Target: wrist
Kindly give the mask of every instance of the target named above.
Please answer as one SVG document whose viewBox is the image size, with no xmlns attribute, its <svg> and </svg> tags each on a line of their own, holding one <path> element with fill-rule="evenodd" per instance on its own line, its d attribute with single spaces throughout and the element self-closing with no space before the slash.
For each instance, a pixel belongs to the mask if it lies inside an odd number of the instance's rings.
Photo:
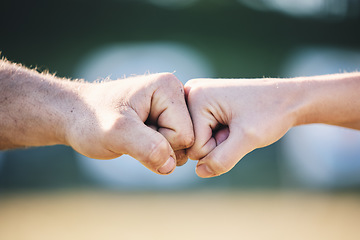
<svg viewBox="0 0 360 240">
<path fill-rule="evenodd" d="M 59 88 L 61 92 L 58 99 L 54 99 L 55 106 L 60 113 L 61 113 L 61 117 L 59 119 L 59 129 L 55 134 L 60 144 L 72 146 L 74 141 L 73 136 L 76 136 L 75 132 L 81 131 L 82 123 L 88 117 L 84 115 L 89 112 L 88 109 L 89 108 L 86 104 L 86 95 L 87 83 L 76 81 L 58 80 Z"/>
<path fill-rule="evenodd" d="M 300 77 L 298 78 L 294 78 L 284 79 L 288 88 L 287 93 L 287 97 L 290 102 L 288 109 L 289 116 L 292 121 L 292 127 L 307 124 L 313 123 L 314 119 L 313 118 L 312 109 L 312 105 L 315 100 L 313 99 L 313 95 L 310 90 L 311 90 L 312 84 L 307 78 Z"/>
<path fill-rule="evenodd" d="M 67 130 L 72 119 L 69 117 L 73 106 L 79 101 L 78 92 L 79 83 L 61 79 L 49 74 L 45 74 L 5 61 L 0 61 L 0 101 L 2 101 L 0 108 L 0 129 L 4 130 L 0 132 L 0 148 L 7 149 L 17 147 L 23 147 L 40 146 L 60 144 L 67 144 Z"/>
<path fill-rule="evenodd" d="M 300 125 L 305 124 L 309 122 L 308 116 L 310 103 L 311 101 L 308 95 L 306 83 L 303 78 L 279 78 L 275 79 L 266 79 L 266 84 L 271 88 L 267 88 L 265 94 L 270 94 L 272 96 L 269 101 L 276 101 L 269 105 L 277 107 L 273 111 L 277 112 L 277 113 L 281 119 L 285 120 L 284 124 L 289 128 Z"/>
</svg>

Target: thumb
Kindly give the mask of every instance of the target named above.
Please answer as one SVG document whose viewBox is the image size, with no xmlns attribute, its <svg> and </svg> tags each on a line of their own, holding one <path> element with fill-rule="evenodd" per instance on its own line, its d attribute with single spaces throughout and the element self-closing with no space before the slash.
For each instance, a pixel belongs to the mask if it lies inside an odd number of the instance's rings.
<svg viewBox="0 0 360 240">
<path fill-rule="evenodd" d="M 135 158 L 146 167 L 152 171 L 159 174 L 167 174 L 171 173 L 174 169 L 176 165 L 176 158 L 174 153 L 168 141 L 158 132 L 145 125 L 136 115 L 130 118 L 125 119 L 123 123 L 121 135 L 122 140 L 121 142 L 122 144 L 121 149 L 123 149 L 125 153 Z"/>
<path fill-rule="evenodd" d="M 235 133 L 234 129 L 230 129 L 229 135 L 227 139 L 223 141 L 217 146 L 205 157 L 200 160 L 197 166 L 196 171 L 198 176 L 205 178 L 217 176 L 227 172 L 233 168 L 246 154 L 252 150 L 250 144 L 246 143 L 243 138 L 239 133 Z"/>
</svg>

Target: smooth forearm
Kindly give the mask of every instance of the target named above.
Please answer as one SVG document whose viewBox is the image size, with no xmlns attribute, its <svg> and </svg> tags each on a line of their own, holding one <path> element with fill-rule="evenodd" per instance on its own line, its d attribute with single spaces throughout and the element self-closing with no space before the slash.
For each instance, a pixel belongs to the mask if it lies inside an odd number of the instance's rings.
<svg viewBox="0 0 360 240">
<path fill-rule="evenodd" d="M 74 103 L 78 101 L 77 87 L 81 86 L 77 83 L 59 79 L 52 75 L 48 74 L 41 74 L 34 70 L 29 70 L 24 67 L 1 60 L 0 67 L 0 149 L 6 149 L 18 147 L 38 146 L 60 144 L 66 144 L 66 130 L 71 119 L 71 112 L 73 111 Z"/>
<path fill-rule="evenodd" d="M 360 129 L 360 73 L 348 73 L 344 74 L 339 74 L 310 77 L 306 77 L 291 79 L 294 83 L 294 89 L 297 93 L 295 95 L 300 97 L 298 100 L 298 111 L 295 125 L 314 123 L 322 123 L 358 129 Z"/>
</svg>

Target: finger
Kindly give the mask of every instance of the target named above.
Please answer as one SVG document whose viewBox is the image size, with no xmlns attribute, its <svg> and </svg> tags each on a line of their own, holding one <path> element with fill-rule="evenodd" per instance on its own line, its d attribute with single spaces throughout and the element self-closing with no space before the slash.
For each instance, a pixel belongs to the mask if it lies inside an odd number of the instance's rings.
<svg viewBox="0 0 360 240">
<path fill-rule="evenodd" d="M 145 166 L 156 173 L 163 174 L 169 174 L 174 170 L 176 163 L 176 156 L 167 140 L 158 132 L 146 126 L 135 113 L 132 113 L 119 122 L 117 128 L 121 128 L 121 133 L 116 133 L 118 140 L 118 149 L 124 149 L 124 152 L 138 160 Z M 112 150 L 116 152 L 116 148 Z M 116 142 L 116 139 L 112 140 Z"/>
<path fill-rule="evenodd" d="M 216 146 L 216 141 L 214 137 L 212 135 L 212 130 L 210 126 L 208 124 L 196 123 L 199 120 L 194 120 L 195 141 L 193 146 L 191 148 L 187 149 L 187 153 L 190 159 L 196 160 L 200 160 L 201 159 L 211 152 Z"/>
<path fill-rule="evenodd" d="M 188 160 L 188 157 L 186 153 L 186 150 L 177 150 L 179 151 L 175 151 L 176 159 L 176 164 L 177 166 L 181 166 L 185 164 Z"/>
<path fill-rule="evenodd" d="M 157 124 L 159 127 L 158 131 L 168 140 L 174 150 L 178 150 L 185 149 L 193 145 L 194 139 L 193 127 L 189 112 L 185 100 L 184 91 L 182 83 L 172 74 L 160 75 L 166 80 L 161 80 L 167 84 L 161 85 L 159 89 L 154 93 L 152 101 L 150 117 L 157 119 Z"/>
<path fill-rule="evenodd" d="M 188 160 L 188 155 L 187 157 L 186 150 L 184 149 L 179 150 L 175 151 L 176 159 L 176 166 L 181 166 L 185 164 Z M 155 131 L 159 130 L 158 129 L 157 126 L 149 124 L 148 126 L 147 124 L 147 126 Z"/>
<path fill-rule="evenodd" d="M 195 140 L 193 145 L 187 151 L 189 158 L 194 160 L 198 160 L 204 157 L 216 147 L 216 141 L 213 137 L 212 129 L 217 125 L 217 122 L 213 115 L 209 112 L 204 104 L 206 103 L 206 99 L 204 99 L 204 95 L 200 92 L 196 90 L 192 90 L 192 82 L 194 81 L 189 81 L 184 87 L 185 95 L 188 106 L 188 108 L 193 123 L 194 129 Z"/>
<path fill-rule="evenodd" d="M 232 169 L 243 156 L 249 152 L 253 150 L 250 143 L 246 142 L 246 138 L 245 140 L 240 132 L 232 131 L 230 130 L 229 137 L 216 147 L 205 157 L 199 161 L 196 171 L 199 177 L 207 178 L 217 176 L 227 172 Z"/>
<path fill-rule="evenodd" d="M 229 128 L 227 126 L 223 126 L 223 127 L 217 130 L 214 137 L 216 142 L 216 145 L 219 145 L 223 142 L 228 138 L 230 131 L 229 133 Z"/>
<path fill-rule="evenodd" d="M 198 160 L 204 157 L 216 147 L 216 140 L 213 136 L 213 129 L 217 124 L 216 118 L 214 119 L 213 115 L 201 109 L 196 103 L 197 102 L 192 102 L 188 100 L 189 104 L 189 109 L 191 116 L 193 120 L 195 139 L 193 146 L 187 149 L 187 153 L 190 159 Z"/>
</svg>

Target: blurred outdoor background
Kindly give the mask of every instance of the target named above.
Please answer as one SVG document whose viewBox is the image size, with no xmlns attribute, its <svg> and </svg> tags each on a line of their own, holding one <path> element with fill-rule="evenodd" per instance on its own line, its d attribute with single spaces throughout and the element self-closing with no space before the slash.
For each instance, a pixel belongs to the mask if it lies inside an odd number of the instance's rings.
<svg viewBox="0 0 360 240">
<path fill-rule="evenodd" d="M 358 228 L 360 221 L 360 132 L 322 125 L 295 127 L 280 141 L 268 147 L 256 150 L 244 157 L 230 173 L 211 179 L 199 179 L 195 173 L 196 162 L 190 161 L 169 176 L 155 175 L 129 156 L 105 162 L 84 157 L 65 146 L 44 147 L 0 152 L 0 239 L 241 239 L 360 239 Z M 110 76 L 112 80 L 140 73 L 173 72 L 184 84 L 188 79 L 201 77 L 234 78 L 287 77 L 360 71 L 360 0 L 101 0 L 73 0 L 33 1 L 19 0 L 15 1 L 3 1 L 0 5 L 0 52 L 7 59 L 69 78 L 84 78 L 87 82 Z"/>
</svg>

